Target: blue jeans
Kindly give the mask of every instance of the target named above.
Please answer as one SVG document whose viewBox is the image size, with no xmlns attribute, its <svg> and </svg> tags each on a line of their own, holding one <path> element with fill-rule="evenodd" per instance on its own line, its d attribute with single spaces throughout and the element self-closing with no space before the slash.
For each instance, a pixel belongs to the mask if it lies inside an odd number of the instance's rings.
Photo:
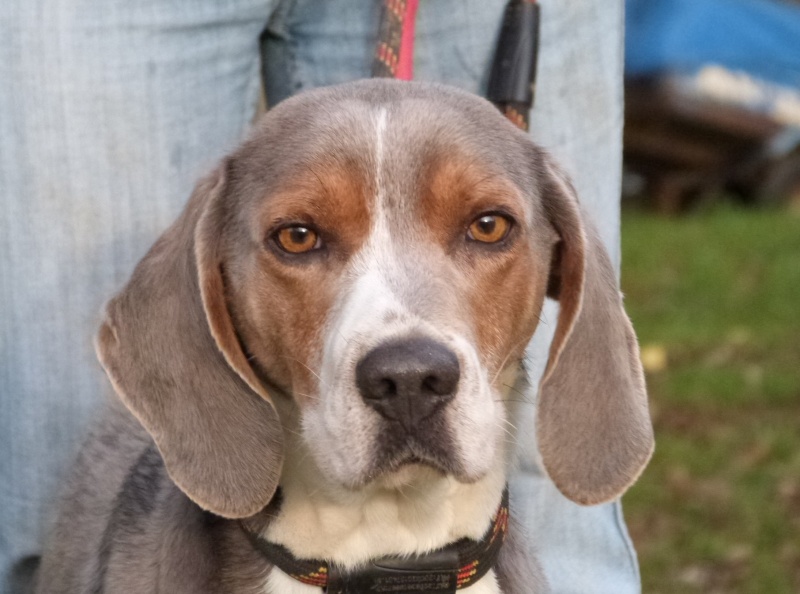
<svg viewBox="0 0 800 594">
<path fill-rule="evenodd" d="M 90 413 L 108 387 L 91 347 L 102 303 L 119 288 L 147 248 L 179 212 L 195 180 L 242 138 L 255 113 L 259 91 L 259 38 L 263 30 L 267 97 L 273 103 L 302 89 L 368 76 L 379 18 L 378 2 L 367 0 L 6 0 L 0 9 L 0 579 L 2 591 L 17 592 L 35 562 L 60 483 L 68 470 Z M 543 30 L 537 103 L 532 117 L 532 136 L 555 154 L 572 175 L 587 210 L 593 215 L 614 260 L 618 262 L 622 99 L 622 1 L 542 0 Z M 584 509 L 562 498 L 542 472 L 536 458 L 533 407 L 528 407 L 521 446 L 521 469 L 512 484 L 513 497 L 555 592 L 628 594 L 639 590 L 638 569 L 617 503 Z M 416 79 L 442 81 L 480 93 L 485 85 L 504 0 L 423 0 L 417 22 Z M 536 335 L 528 354 L 533 367 L 544 360 L 552 323 Z"/>
</svg>

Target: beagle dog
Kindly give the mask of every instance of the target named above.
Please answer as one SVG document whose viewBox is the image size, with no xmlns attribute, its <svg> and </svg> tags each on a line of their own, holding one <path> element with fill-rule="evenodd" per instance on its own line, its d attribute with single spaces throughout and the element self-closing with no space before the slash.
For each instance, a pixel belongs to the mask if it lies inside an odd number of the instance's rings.
<svg viewBox="0 0 800 594">
<path fill-rule="evenodd" d="M 570 182 L 548 156 L 482 98 L 445 86 L 371 79 L 312 91 L 282 102 L 265 115 L 248 140 L 199 183 L 181 216 L 150 249 L 121 293 L 110 301 L 96 341 L 97 353 L 117 395 L 83 448 L 41 565 L 39 593 L 233 593 L 302 594 L 376 592 L 467 592 L 471 594 L 530 594 L 547 588 L 503 503 L 518 430 L 513 411 L 525 386 L 523 353 L 536 327 L 545 296 L 559 301 L 559 315 L 538 399 L 536 438 L 547 473 L 564 496 L 584 505 L 614 500 L 634 482 L 652 454 L 653 436 L 636 339 L 623 307 L 609 258 L 581 209 Z M 466 543 L 490 557 L 465 572 L 450 553 Z M 436 562 L 434 550 L 449 558 L 431 586 L 407 564 Z M 307 576 L 291 571 L 312 564 Z"/>
</svg>

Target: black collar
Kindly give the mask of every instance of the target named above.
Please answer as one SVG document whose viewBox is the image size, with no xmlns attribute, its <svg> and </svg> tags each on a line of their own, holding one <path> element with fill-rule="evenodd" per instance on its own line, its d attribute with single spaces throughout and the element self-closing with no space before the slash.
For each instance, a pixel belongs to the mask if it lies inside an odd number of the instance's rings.
<svg viewBox="0 0 800 594">
<path fill-rule="evenodd" d="M 254 547 L 272 564 L 291 577 L 305 584 L 322 588 L 326 594 L 360 594 L 370 592 L 383 592 L 395 594 L 451 594 L 478 581 L 494 566 L 508 530 L 508 489 L 506 488 L 499 508 L 492 520 L 492 524 L 480 541 L 464 538 L 441 549 L 422 555 L 407 557 L 392 556 L 374 560 L 356 571 L 344 571 L 335 564 L 322 560 L 297 559 L 286 547 L 264 540 L 243 523 L 240 524 Z"/>
</svg>

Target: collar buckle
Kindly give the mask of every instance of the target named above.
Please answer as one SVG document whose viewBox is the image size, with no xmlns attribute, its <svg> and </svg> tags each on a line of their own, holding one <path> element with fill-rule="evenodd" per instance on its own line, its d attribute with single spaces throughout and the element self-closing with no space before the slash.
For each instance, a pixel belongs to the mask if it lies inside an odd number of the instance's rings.
<svg viewBox="0 0 800 594">
<path fill-rule="evenodd" d="M 387 557 L 372 561 L 353 572 L 344 571 L 334 564 L 329 566 L 327 594 L 361 594 L 365 592 L 380 594 L 456 594 L 459 570 L 459 556 L 454 548 L 446 548 L 424 555 L 405 558 Z"/>
</svg>

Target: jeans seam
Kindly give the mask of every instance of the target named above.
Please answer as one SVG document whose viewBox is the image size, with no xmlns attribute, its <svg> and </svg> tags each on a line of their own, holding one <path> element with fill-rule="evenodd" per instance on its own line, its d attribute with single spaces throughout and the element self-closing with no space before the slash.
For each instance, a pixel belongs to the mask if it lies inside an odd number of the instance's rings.
<svg viewBox="0 0 800 594">
<path fill-rule="evenodd" d="M 295 36 L 292 34 L 291 27 L 297 8 L 300 3 L 298 0 L 283 0 L 289 4 L 283 16 L 283 29 L 285 33 L 285 39 L 286 49 L 285 56 L 287 60 L 287 75 L 292 96 L 304 89 L 304 85 L 298 75 L 297 59 L 296 52 L 296 43 Z"/>
<path fill-rule="evenodd" d="M 627 530 L 624 520 L 621 501 L 618 500 L 613 503 L 614 511 L 614 522 L 618 532 L 624 543 L 628 558 L 628 562 L 633 574 L 636 578 L 638 586 L 638 591 L 641 591 L 641 577 L 638 560 L 632 540 Z"/>
<path fill-rule="evenodd" d="M 252 126 L 257 109 L 259 92 L 261 86 L 260 61 L 260 53 L 256 51 L 256 55 L 252 59 L 251 71 L 246 88 L 243 101 L 243 113 L 249 113 L 252 109 L 252 114 L 249 118 L 244 118 L 240 132 L 240 138 L 245 136 Z"/>
</svg>

